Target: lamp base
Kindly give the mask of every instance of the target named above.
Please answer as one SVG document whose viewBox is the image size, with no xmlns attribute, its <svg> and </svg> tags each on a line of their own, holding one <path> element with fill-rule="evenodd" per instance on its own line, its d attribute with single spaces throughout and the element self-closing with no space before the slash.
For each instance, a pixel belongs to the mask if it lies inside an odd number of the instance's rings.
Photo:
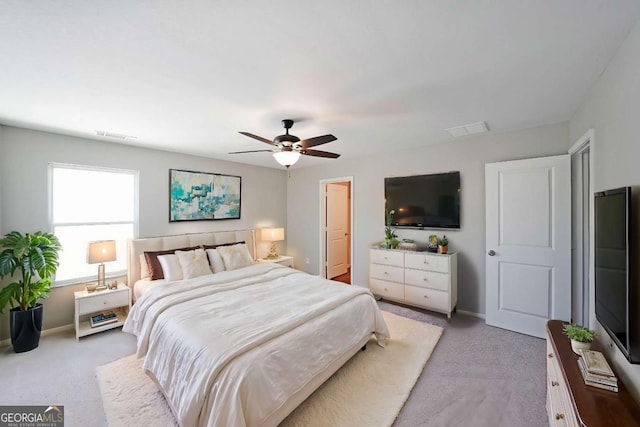
<svg viewBox="0 0 640 427">
<path fill-rule="evenodd" d="M 265 259 L 276 259 L 280 257 L 277 251 L 275 242 L 272 242 L 271 245 L 270 252 Z"/>
</svg>

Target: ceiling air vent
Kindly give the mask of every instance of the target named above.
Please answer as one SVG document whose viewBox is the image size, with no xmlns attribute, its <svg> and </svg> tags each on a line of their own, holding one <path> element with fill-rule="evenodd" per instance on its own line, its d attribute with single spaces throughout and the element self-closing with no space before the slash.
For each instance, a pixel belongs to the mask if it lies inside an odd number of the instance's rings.
<svg viewBox="0 0 640 427">
<path fill-rule="evenodd" d="M 487 132 L 488 128 L 485 121 L 478 122 L 446 129 L 445 130 L 455 137 L 458 137 L 470 135 Z"/>
<path fill-rule="evenodd" d="M 137 137 L 128 135 L 115 133 L 106 131 L 96 130 L 96 135 L 99 136 L 117 139 L 123 140 L 130 139 L 137 139 Z"/>
</svg>

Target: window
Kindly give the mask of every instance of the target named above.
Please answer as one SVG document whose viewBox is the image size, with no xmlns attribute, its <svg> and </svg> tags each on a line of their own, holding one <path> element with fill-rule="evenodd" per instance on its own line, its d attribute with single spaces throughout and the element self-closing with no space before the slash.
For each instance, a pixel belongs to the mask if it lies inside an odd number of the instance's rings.
<svg viewBox="0 0 640 427">
<path fill-rule="evenodd" d="M 130 171 L 70 165 L 50 164 L 50 184 L 51 219 L 53 232 L 59 239 L 63 248 L 60 254 L 60 265 L 56 274 L 56 284 L 59 285 L 97 278 L 97 265 L 87 263 L 87 249 L 89 242 L 100 240 L 116 240 L 116 261 L 105 263 L 106 276 L 125 274 L 127 267 L 127 240 L 133 238 L 137 233 L 137 195 L 138 175 L 137 171 Z"/>
</svg>

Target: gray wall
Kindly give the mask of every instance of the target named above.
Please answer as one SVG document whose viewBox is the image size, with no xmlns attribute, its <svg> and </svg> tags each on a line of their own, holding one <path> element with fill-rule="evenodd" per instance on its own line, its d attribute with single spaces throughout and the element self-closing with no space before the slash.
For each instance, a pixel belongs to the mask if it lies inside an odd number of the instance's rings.
<svg viewBox="0 0 640 427">
<path fill-rule="evenodd" d="M 287 185 L 288 202 L 287 226 L 288 238 L 287 254 L 295 257 L 296 266 L 314 274 L 319 274 L 319 179 L 354 176 L 354 227 L 353 231 L 354 247 L 352 262 L 354 284 L 368 287 L 368 256 L 370 246 L 384 238 L 384 177 L 436 173 L 457 170 L 461 172 L 461 231 L 444 231 L 449 238 L 450 250 L 458 252 L 458 309 L 484 314 L 485 288 L 485 236 L 484 169 L 485 163 L 563 154 L 567 153 L 569 145 L 568 122 L 515 132 L 472 137 L 448 144 L 434 145 L 420 149 L 352 160 L 327 161 L 326 166 L 292 170 Z M 429 234 L 443 234 L 442 230 L 398 230 L 400 238 L 411 238 L 418 241 L 426 241 Z"/>
<path fill-rule="evenodd" d="M 576 141 L 590 128 L 594 128 L 594 143 L 592 147 L 592 165 L 594 181 L 594 191 L 598 191 L 625 186 L 640 185 L 640 168 L 638 164 L 640 157 L 640 132 L 638 132 L 637 123 L 640 116 L 640 24 L 634 28 L 598 81 L 591 90 L 570 122 L 570 137 L 572 142 Z M 608 352 L 621 372 L 626 384 L 635 394 L 640 401 L 640 365 L 630 365 L 614 345 Z M 595 321 L 595 317 L 592 313 L 592 326 L 597 328 L 602 344 L 609 345 L 608 334 Z"/>
<path fill-rule="evenodd" d="M 0 157 L 1 230 L 3 235 L 12 230 L 31 232 L 39 230 L 51 230 L 48 218 L 48 162 L 55 162 L 139 170 L 139 237 L 207 231 L 256 228 L 286 225 L 286 173 L 282 170 L 252 166 L 212 159 L 134 147 L 12 127 L 2 126 Z M 242 176 L 242 204 L 241 219 L 235 220 L 168 223 L 168 172 L 170 168 L 212 172 Z M 72 323 L 74 302 L 73 291 L 82 289 L 82 284 L 55 288 L 44 303 L 44 329 L 52 328 Z M 6 313 L 0 317 L 0 340 L 9 337 L 8 317 Z M 280 242 L 283 253 L 286 242 Z"/>
</svg>

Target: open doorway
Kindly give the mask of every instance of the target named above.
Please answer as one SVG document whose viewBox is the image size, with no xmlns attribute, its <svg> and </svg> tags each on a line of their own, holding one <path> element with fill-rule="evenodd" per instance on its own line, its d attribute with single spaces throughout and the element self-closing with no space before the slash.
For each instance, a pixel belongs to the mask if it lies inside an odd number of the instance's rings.
<svg viewBox="0 0 640 427">
<path fill-rule="evenodd" d="M 572 322 L 583 326 L 590 327 L 593 296 L 590 290 L 594 288 L 590 286 L 593 279 L 592 271 L 593 261 L 593 249 L 591 239 L 593 235 L 593 217 L 592 176 L 591 166 L 592 162 L 593 129 L 589 129 L 570 149 L 572 168 Z"/>
<path fill-rule="evenodd" d="M 348 284 L 352 284 L 352 277 L 351 260 L 353 243 L 352 245 L 353 177 L 330 179 L 320 181 L 320 263 L 321 277 L 342 282 Z"/>
</svg>

